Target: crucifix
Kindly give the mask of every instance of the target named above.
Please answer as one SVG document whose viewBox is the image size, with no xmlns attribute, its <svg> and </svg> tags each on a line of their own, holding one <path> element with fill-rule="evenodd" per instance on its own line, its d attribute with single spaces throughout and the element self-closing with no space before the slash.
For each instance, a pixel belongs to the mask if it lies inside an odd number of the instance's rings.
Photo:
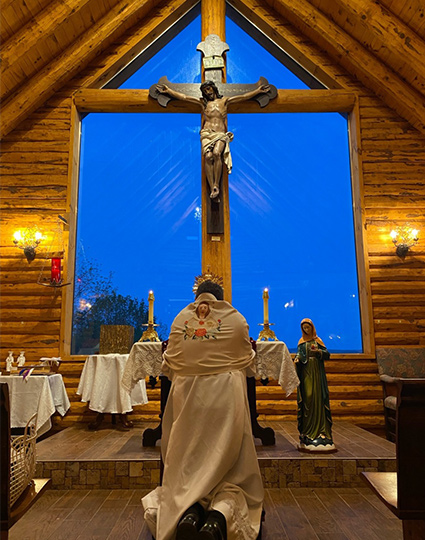
<svg viewBox="0 0 425 540">
<path fill-rule="evenodd" d="M 225 54 L 230 48 L 224 41 L 225 15 L 225 0 L 202 0 L 201 7 L 203 40 L 196 48 L 203 53 L 203 84 L 178 84 L 169 82 L 166 75 L 149 89 L 149 95 L 165 108 L 172 99 L 197 105 L 202 113 L 202 122 L 200 134 L 203 158 L 202 175 L 202 232 L 202 272 L 206 271 L 207 265 L 214 273 L 223 276 L 225 295 L 227 300 L 231 301 L 230 239 L 228 175 L 231 171 L 232 163 L 229 144 L 234 135 L 227 129 L 227 109 L 230 104 L 255 99 L 261 107 L 265 107 L 277 94 L 277 89 L 262 77 L 255 84 L 225 84 Z"/>
</svg>

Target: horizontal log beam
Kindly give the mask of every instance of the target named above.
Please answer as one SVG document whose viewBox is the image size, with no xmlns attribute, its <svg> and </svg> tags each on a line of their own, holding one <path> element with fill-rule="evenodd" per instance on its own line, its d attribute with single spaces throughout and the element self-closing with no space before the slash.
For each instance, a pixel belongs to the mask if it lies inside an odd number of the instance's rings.
<svg viewBox="0 0 425 540">
<path fill-rule="evenodd" d="M 383 408 L 382 399 L 371 400 L 369 399 L 348 399 L 343 401 L 330 399 L 330 407 L 333 415 L 337 414 L 343 416 L 357 413 L 358 414 L 366 413 L 367 414 L 376 414 L 381 412 Z M 261 413 L 271 414 L 278 413 L 289 413 L 295 409 L 296 409 L 296 401 L 293 393 L 293 400 L 290 399 L 283 401 L 257 400 L 257 411 Z"/>
<path fill-rule="evenodd" d="M 383 395 L 382 384 L 377 384 L 373 386 L 371 385 L 364 387 L 360 385 L 354 386 L 333 386 L 329 385 L 330 398 L 334 400 L 338 399 L 342 400 L 347 399 L 382 399 Z M 256 394 L 257 400 L 272 399 L 282 401 L 287 401 L 288 399 L 284 390 L 279 386 L 256 386 Z M 154 399 L 150 395 L 148 399 Z"/>
<path fill-rule="evenodd" d="M 73 426 L 77 423 L 88 423 L 92 421 L 97 413 L 88 410 L 83 414 L 73 414 L 72 406 L 65 417 L 53 416 L 53 426 L 62 429 Z M 359 427 L 367 428 L 382 428 L 384 425 L 384 418 L 383 413 L 379 414 L 365 414 L 357 415 L 353 414 L 343 417 L 344 422 L 348 422 L 354 424 Z M 136 425 L 147 422 L 151 423 L 154 428 L 158 423 L 158 417 L 156 413 L 144 414 L 143 409 L 139 406 L 135 406 L 130 418 Z M 290 422 L 293 423 L 296 419 L 296 410 L 290 414 L 260 414 L 258 418 L 259 422 L 268 421 Z"/>
<path fill-rule="evenodd" d="M 0 330 L 2 337 L 2 341 L 3 343 L 11 337 L 20 340 L 22 336 L 37 335 L 45 335 L 54 336 L 59 334 L 60 326 L 60 321 L 59 319 L 55 321 L 35 321 L 26 320 L 24 325 L 19 322 L 5 322 L 4 320 L 0 322 Z"/>
<path fill-rule="evenodd" d="M 201 109 L 195 104 L 174 100 L 170 101 L 166 109 L 161 107 L 156 100 L 151 99 L 148 94 L 148 90 L 105 89 L 101 90 L 93 89 L 81 89 L 74 94 L 74 102 L 80 112 L 107 112 L 186 113 L 200 113 Z M 351 112 L 356 102 L 356 93 L 345 90 L 279 90 L 276 98 L 269 103 L 266 107 L 262 108 L 254 101 L 235 104 L 229 104 L 228 113 L 254 112 L 263 113 L 290 112 Z"/>
</svg>

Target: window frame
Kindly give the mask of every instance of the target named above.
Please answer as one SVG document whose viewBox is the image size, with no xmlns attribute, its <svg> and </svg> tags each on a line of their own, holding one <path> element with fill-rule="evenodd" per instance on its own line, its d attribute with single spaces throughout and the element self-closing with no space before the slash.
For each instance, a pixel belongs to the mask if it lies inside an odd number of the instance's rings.
<svg viewBox="0 0 425 540">
<path fill-rule="evenodd" d="M 363 194 L 359 101 L 357 93 L 344 90 L 279 90 L 277 98 L 262 112 L 337 112 L 348 115 L 349 145 L 355 243 L 363 349 L 363 353 L 335 353 L 332 358 L 343 359 L 375 358 L 374 333 L 367 245 L 364 233 L 365 225 Z M 71 106 L 70 150 L 68 172 L 67 206 L 69 229 L 65 243 L 67 256 L 64 260 L 64 275 L 71 286 L 64 288 L 61 315 L 60 353 L 62 358 L 82 359 L 86 356 L 71 355 L 72 320 L 74 291 L 76 244 L 76 232 L 78 204 L 81 134 L 81 124 L 82 116 L 91 112 L 127 112 L 190 113 L 199 112 L 195 106 L 178 102 L 171 102 L 166 110 L 160 107 L 156 101 L 150 99 L 146 90 L 81 89 L 74 94 Z M 252 104 L 246 103 L 246 112 L 253 112 Z M 229 112 L 243 112 L 240 107 L 235 111 L 229 106 Z"/>
</svg>

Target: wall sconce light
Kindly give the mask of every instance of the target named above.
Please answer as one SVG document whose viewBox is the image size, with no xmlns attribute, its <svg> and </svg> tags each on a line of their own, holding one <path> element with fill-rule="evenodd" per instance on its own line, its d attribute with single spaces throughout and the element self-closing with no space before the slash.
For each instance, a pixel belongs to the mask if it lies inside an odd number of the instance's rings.
<svg viewBox="0 0 425 540">
<path fill-rule="evenodd" d="M 418 241 L 418 237 L 419 231 L 412 228 L 407 224 L 391 231 L 390 235 L 394 244 L 396 247 L 396 253 L 400 258 L 404 258 L 408 252 L 409 248 L 415 245 Z"/>
<path fill-rule="evenodd" d="M 47 247 L 44 251 L 44 263 L 41 269 L 37 283 L 47 287 L 60 288 L 71 284 L 69 283 L 64 283 L 62 275 L 62 263 L 64 255 L 64 251 L 63 228 L 69 226 L 66 217 L 59 215 L 57 222 L 56 229 L 52 234 L 50 246 Z M 46 269 L 49 264 L 50 270 Z"/>
<path fill-rule="evenodd" d="M 23 250 L 28 262 L 30 262 L 35 259 L 36 253 L 36 249 L 40 243 L 43 238 L 41 233 L 36 226 L 32 226 L 34 227 L 30 227 L 16 231 L 13 235 L 13 241 L 16 247 Z"/>
</svg>

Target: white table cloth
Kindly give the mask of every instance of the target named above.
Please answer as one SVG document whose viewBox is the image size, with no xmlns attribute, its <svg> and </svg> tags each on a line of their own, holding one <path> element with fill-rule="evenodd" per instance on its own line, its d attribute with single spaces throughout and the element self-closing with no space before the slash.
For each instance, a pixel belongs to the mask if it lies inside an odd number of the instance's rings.
<svg viewBox="0 0 425 540">
<path fill-rule="evenodd" d="M 296 371 L 294 363 L 287 347 L 285 343 L 281 341 L 257 341 L 256 346 L 257 351 L 256 358 L 256 378 L 266 379 L 267 378 L 277 380 L 279 384 L 288 396 L 296 389 L 299 384 L 299 380 Z"/>
<path fill-rule="evenodd" d="M 101 413 L 124 414 L 132 411 L 134 405 L 142 405 L 148 402 L 146 391 L 146 387 L 144 379 L 137 381 L 129 394 L 121 384 L 124 370 L 129 354 L 107 354 L 105 355 L 92 355 L 87 358 L 82 372 L 77 392 L 81 397 L 81 402 L 89 402 L 89 408 L 94 411 Z"/>
<path fill-rule="evenodd" d="M 51 427 L 51 417 L 56 411 L 63 417 L 69 409 L 70 404 L 61 374 L 54 374 L 52 375 L 32 375 L 25 380 L 20 375 L 0 376 L 0 381 L 8 383 L 10 400 L 10 420 L 12 428 L 16 428 L 25 427 L 29 419 L 37 412 L 37 437 L 48 431 Z"/>
<path fill-rule="evenodd" d="M 257 342 L 257 352 L 255 360 L 256 364 L 256 378 L 276 379 L 288 397 L 295 390 L 299 383 L 299 380 L 290 354 L 285 343 L 280 341 L 277 342 L 265 341 L 263 342 Z M 144 380 L 148 376 L 158 377 L 161 373 L 162 357 L 162 343 L 154 342 L 136 342 L 131 349 L 123 375 L 122 382 L 123 387 L 130 393 L 139 380 Z"/>
</svg>

